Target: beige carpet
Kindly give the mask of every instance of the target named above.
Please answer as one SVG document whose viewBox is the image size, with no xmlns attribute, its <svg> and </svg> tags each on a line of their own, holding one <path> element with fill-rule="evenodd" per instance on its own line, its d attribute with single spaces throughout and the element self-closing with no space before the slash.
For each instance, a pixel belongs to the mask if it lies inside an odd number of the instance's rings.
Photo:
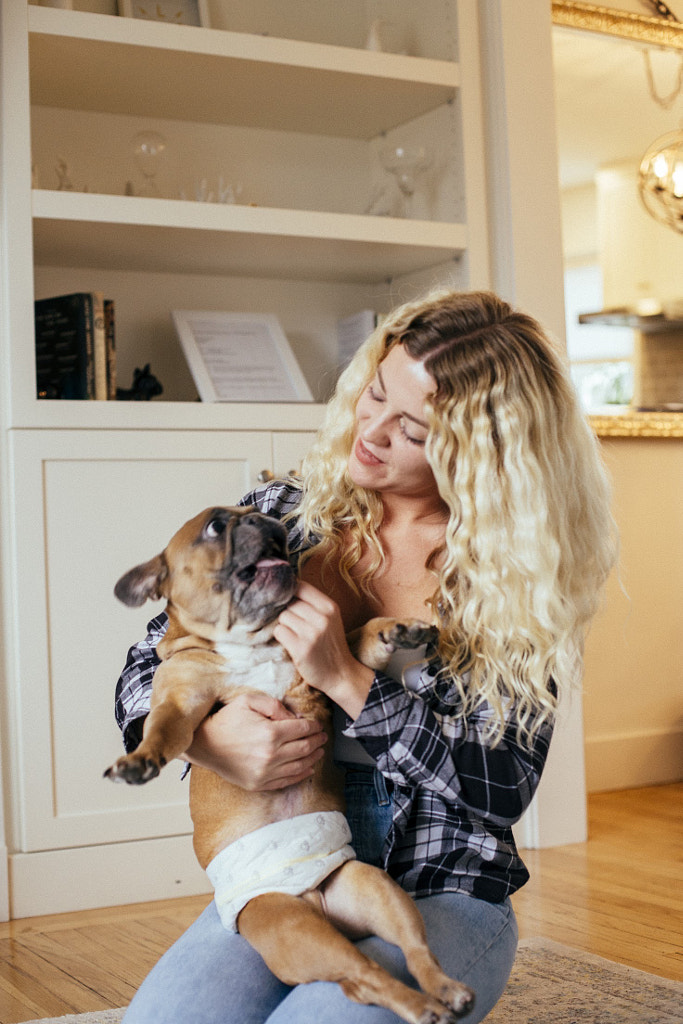
<svg viewBox="0 0 683 1024">
<path fill-rule="evenodd" d="M 683 1024 L 683 984 L 663 979 L 547 940 L 533 939 L 521 941 L 516 963 L 504 996 L 487 1019 L 487 1024 Z M 84 1014 L 45 1019 L 30 1024 L 120 1024 L 124 1010 L 107 1010 Z"/>
</svg>

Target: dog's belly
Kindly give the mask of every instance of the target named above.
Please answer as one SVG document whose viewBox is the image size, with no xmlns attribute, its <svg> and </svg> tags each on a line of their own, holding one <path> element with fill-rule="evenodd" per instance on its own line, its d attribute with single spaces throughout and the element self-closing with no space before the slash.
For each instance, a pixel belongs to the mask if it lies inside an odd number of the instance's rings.
<svg viewBox="0 0 683 1024">
<path fill-rule="evenodd" d="M 249 792 L 233 785 L 209 770 L 193 765 L 190 781 L 190 806 L 194 827 L 194 847 L 197 858 L 203 868 L 225 847 L 245 835 L 265 825 L 316 811 L 344 811 L 343 778 L 340 773 L 326 757 L 320 764 L 313 779 L 279 791 Z"/>
<path fill-rule="evenodd" d="M 333 763 L 331 714 L 326 698 L 300 681 L 297 675 L 297 683 L 283 695 L 283 702 L 295 715 L 320 721 L 328 735 L 324 758 L 316 765 L 312 779 L 281 790 L 256 792 L 243 790 L 207 769 L 193 765 L 190 775 L 190 808 L 194 826 L 194 846 L 196 855 L 203 868 L 226 846 L 263 825 L 317 811 L 344 811 L 343 774 Z"/>
</svg>

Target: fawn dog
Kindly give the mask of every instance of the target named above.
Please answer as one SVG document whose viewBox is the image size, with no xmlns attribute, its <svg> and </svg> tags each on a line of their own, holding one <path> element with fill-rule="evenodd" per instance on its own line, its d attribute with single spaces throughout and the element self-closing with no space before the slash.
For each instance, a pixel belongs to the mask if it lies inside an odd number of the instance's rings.
<svg viewBox="0 0 683 1024">
<path fill-rule="evenodd" d="M 471 1010 L 474 996 L 468 987 L 447 977 L 427 945 L 423 921 L 413 900 L 381 869 L 356 860 L 344 811 L 342 776 L 327 752 L 311 779 L 279 791 L 247 792 L 206 769 L 193 765 L 190 775 L 190 800 L 196 856 L 214 884 L 217 905 L 225 927 L 241 932 L 276 976 L 289 985 L 321 980 L 338 982 L 348 998 L 361 1003 L 383 1005 L 413 1024 L 450 1024 Z M 126 573 L 115 586 L 116 596 L 129 606 L 140 606 L 148 599 L 167 599 L 168 629 L 157 648 L 161 662 L 155 674 L 150 709 L 139 748 L 117 760 L 104 774 L 111 779 L 139 785 L 155 777 L 166 763 L 189 749 L 195 729 L 207 715 L 245 690 L 261 690 L 282 701 L 295 715 L 317 719 L 331 735 L 331 711 L 326 697 L 303 682 L 287 653 L 271 636 L 279 614 L 295 594 L 297 579 L 288 559 L 286 531 L 280 522 L 250 508 L 225 507 L 207 509 L 180 528 L 160 555 Z M 436 629 L 420 621 L 379 618 L 348 637 L 356 658 L 373 669 L 385 668 L 393 649 L 417 647 L 435 639 Z M 351 941 L 371 933 L 399 946 L 421 991 L 406 986 L 365 956 Z"/>
</svg>

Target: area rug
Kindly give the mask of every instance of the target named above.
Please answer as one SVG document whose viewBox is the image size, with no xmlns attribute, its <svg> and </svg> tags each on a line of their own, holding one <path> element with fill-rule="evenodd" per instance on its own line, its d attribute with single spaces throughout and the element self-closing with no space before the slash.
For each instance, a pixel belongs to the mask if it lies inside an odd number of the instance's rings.
<svg viewBox="0 0 683 1024">
<path fill-rule="evenodd" d="M 683 1024 L 683 984 L 665 979 L 544 939 L 531 939 L 520 942 L 517 958 L 504 995 L 486 1019 L 487 1024 Z"/>
<path fill-rule="evenodd" d="M 488 1024 L 683 1024 L 683 984 L 663 979 L 545 939 L 529 939 L 521 942 L 513 971 L 504 996 L 486 1020 Z M 29 1024 L 119 1024 L 123 1016 L 123 1008 L 33 1021 Z"/>
</svg>

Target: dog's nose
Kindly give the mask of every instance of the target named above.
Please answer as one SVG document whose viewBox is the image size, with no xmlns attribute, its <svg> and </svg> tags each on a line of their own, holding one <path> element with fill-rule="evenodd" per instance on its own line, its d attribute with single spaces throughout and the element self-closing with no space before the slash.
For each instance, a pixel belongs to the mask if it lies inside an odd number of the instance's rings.
<svg viewBox="0 0 683 1024">
<path fill-rule="evenodd" d="M 261 525 L 264 521 L 264 517 L 259 513 L 251 513 L 253 514 L 248 514 L 242 517 L 241 523 L 245 525 Z"/>
</svg>

